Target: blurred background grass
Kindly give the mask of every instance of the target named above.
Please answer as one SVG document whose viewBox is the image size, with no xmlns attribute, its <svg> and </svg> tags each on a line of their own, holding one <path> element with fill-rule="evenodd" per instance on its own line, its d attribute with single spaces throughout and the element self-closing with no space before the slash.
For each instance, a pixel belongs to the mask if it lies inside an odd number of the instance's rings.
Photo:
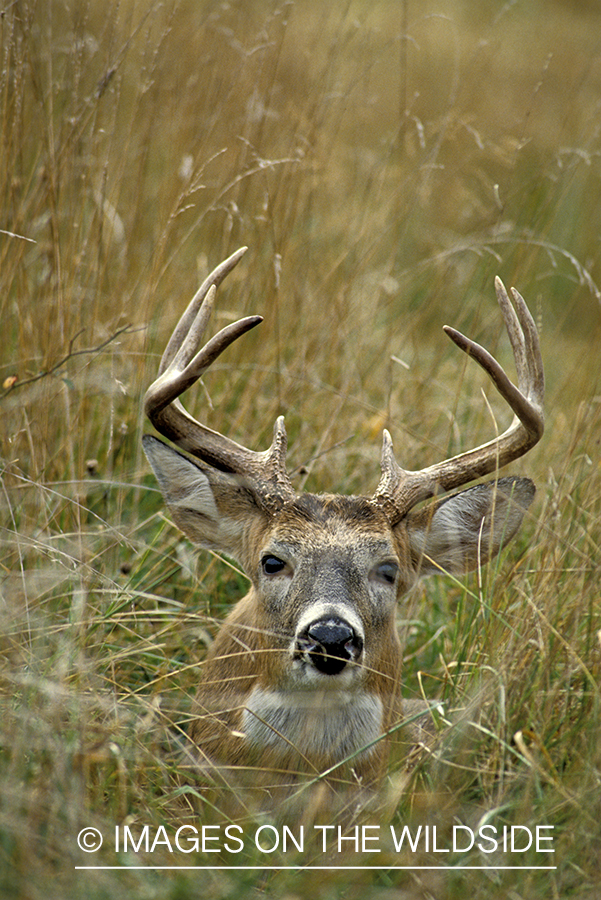
<svg viewBox="0 0 601 900">
<path fill-rule="evenodd" d="M 100 3 L 15 0 L 2 8 L 0 219 L 1 417 L 0 893 L 7 897 L 46 898 L 50 877 L 57 897 L 197 897 L 199 874 L 131 870 L 82 873 L 73 868 L 90 862 L 74 843 L 80 827 L 195 822 L 180 796 L 169 747 L 184 723 L 201 661 L 217 620 L 246 589 L 245 578 L 209 555 L 195 556 L 168 521 L 140 450 L 142 395 L 178 315 L 207 270 L 243 243 L 251 249 L 221 291 L 215 326 L 251 311 L 266 316 L 262 326 L 233 347 L 189 401 L 210 425 L 255 448 L 267 446 L 275 415 L 285 412 L 297 485 L 312 490 L 371 493 L 377 481 L 382 426 L 390 427 L 401 465 L 419 467 L 489 438 L 508 418 L 502 403 L 440 331 L 448 321 L 512 365 L 493 290 L 496 273 L 523 292 L 539 324 L 549 387 L 545 439 L 513 469 L 533 477 L 540 491 L 522 533 L 501 563 L 461 585 L 444 578 L 421 584 L 398 613 L 406 644 L 406 696 L 442 697 L 466 713 L 436 759 L 423 761 L 408 782 L 391 772 L 392 821 L 440 824 L 484 821 L 555 825 L 556 872 L 482 872 L 214 873 L 202 876 L 205 896 L 432 897 L 599 897 L 599 629 L 600 465 L 601 10 L 596 2 L 408 2 L 142 2 Z M 378 864 L 409 865 L 417 859 L 403 854 L 377 859 Z M 145 863 L 170 864 L 158 851 Z M 114 864 L 108 850 L 93 862 Z M 215 864 L 202 854 L 189 864 Z M 485 864 L 474 852 L 463 863 Z"/>
</svg>

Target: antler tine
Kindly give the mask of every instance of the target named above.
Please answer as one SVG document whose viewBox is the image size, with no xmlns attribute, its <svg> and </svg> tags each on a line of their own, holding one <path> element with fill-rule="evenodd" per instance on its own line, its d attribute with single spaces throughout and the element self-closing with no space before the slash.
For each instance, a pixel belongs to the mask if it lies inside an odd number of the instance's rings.
<svg viewBox="0 0 601 900">
<path fill-rule="evenodd" d="M 445 332 L 467 355 L 473 357 L 489 376 L 500 394 L 507 402 L 515 415 L 510 427 L 499 437 L 471 450 L 418 471 L 408 471 L 401 468 L 396 461 L 389 432 L 384 432 L 382 456 L 382 475 L 373 500 L 384 508 L 393 520 L 398 521 L 417 503 L 438 493 L 448 491 L 499 469 L 523 455 L 538 442 L 544 431 L 543 401 L 544 397 L 544 375 L 538 335 L 534 321 L 522 296 L 512 287 L 513 306 L 501 279 L 495 278 L 496 292 L 512 347 L 516 366 L 518 387 L 513 384 L 503 369 L 487 350 L 450 326 L 444 326 Z"/>
<path fill-rule="evenodd" d="M 168 367 L 190 329 L 193 322 L 197 319 L 199 310 L 205 305 L 205 299 L 211 287 L 218 288 L 223 280 L 236 265 L 247 251 L 248 247 L 241 247 L 212 271 L 203 282 L 193 297 L 174 330 L 162 357 L 159 369 L 159 376 Z M 213 298 L 206 306 L 205 316 L 198 321 L 199 338 L 202 337 L 212 310 L 214 298 L 214 293 Z"/>
<path fill-rule="evenodd" d="M 518 374 L 518 385 L 538 409 L 542 420 L 543 415 L 544 389 L 544 369 L 536 325 L 523 297 L 515 288 L 510 288 L 522 329 L 520 333 L 522 338 L 523 354 L 519 357 L 515 356 Z M 497 294 L 513 313 L 512 305 L 508 301 L 507 293 L 501 279 L 497 277 L 494 282 Z M 504 306 L 499 298 L 500 305 Z"/>
<path fill-rule="evenodd" d="M 253 451 L 198 422 L 184 408 L 179 398 L 190 387 L 199 380 L 207 369 L 233 342 L 262 321 L 262 316 L 249 316 L 226 326 L 202 346 L 202 341 L 214 304 L 217 286 L 240 260 L 247 248 L 241 248 L 221 264 L 205 279 L 176 326 L 161 360 L 158 377 L 148 389 L 144 401 L 145 411 L 157 431 L 193 455 L 219 470 L 239 475 L 249 481 L 266 506 L 278 505 L 295 494 L 286 471 L 287 440 L 283 417 L 276 419 L 273 441 L 269 449 L 262 452 Z"/>
</svg>

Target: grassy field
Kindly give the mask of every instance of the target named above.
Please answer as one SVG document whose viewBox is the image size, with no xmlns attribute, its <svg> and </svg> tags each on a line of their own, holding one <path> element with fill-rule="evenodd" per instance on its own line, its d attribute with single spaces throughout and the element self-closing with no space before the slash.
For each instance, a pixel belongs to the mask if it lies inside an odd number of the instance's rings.
<svg viewBox="0 0 601 900">
<path fill-rule="evenodd" d="M 601 501 L 601 9 L 596 2 L 427 0 L 206 2 L 4 0 L 0 22 L 0 312 L 5 344 L 0 359 L 1 468 L 0 515 L 0 897 L 5 898 L 231 898 L 255 896 L 404 900 L 599 898 L 601 890 L 600 595 Z M 540 444 L 511 469 L 534 478 L 539 492 L 518 538 L 494 565 L 461 583 L 443 577 L 419 584 L 398 614 L 405 645 L 405 695 L 444 699 L 456 723 L 410 773 L 391 771 L 376 826 L 438 826 L 439 846 L 450 847 L 452 825 L 553 826 L 555 854 L 528 852 L 493 856 L 497 865 L 555 865 L 553 871 L 457 868 L 492 864 L 490 854 L 353 850 L 260 851 L 249 838 L 240 854 L 210 844 L 186 855 L 159 841 L 152 852 L 114 851 L 115 826 L 172 837 L 178 826 L 218 823 L 220 798 L 199 817 L 192 812 L 191 791 L 177 777 L 177 746 L 215 623 L 246 590 L 246 577 L 209 553 L 197 555 L 170 523 L 141 450 L 143 396 L 170 330 L 206 271 L 243 243 L 251 249 L 221 290 L 215 326 L 252 311 L 265 323 L 230 349 L 188 402 L 206 422 L 251 447 L 267 447 L 275 416 L 286 414 L 295 487 L 370 494 L 377 484 L 382 427 L 390 428 L 401 465 L 418 468 L 488 439 L 508 423 L 507 411 L 480 371 L 446 339 L 441 326 L 448 322 L 485 345 L 513 372 L 511 354 L 493 292 L 494 275 L 520 288 L 538 321 L 547 376 L 547 430 Z M 106 838 L 99 854 L 82 853 L 76 839 L 84 827 L 96 827 Z M 271 870 L 266 866 L 363 866 L 353 871 Z M 210 866 L 210 871 L 143 869 L 148 866 Z M 268 820 L 248 818 L 248 836 Z M 82 872 L 82 864 L 118 868 Z M 400 869 L 447 864 L 448 870 Z"/>
</svg>

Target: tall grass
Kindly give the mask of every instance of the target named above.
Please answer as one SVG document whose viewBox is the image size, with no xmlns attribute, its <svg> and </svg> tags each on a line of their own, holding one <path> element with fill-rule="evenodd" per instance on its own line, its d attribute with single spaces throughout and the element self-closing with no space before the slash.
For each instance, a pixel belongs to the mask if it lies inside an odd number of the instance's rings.
<svg viewBox="0 0 601 900">
<path fill-rule="evenodd" d="M 599 777 L 599 556 L 601 543 L 600 262 L 601 101 L 600 12 L 595 3 L 345 2 L 113 3 L 5 2 L 0 16 L 1 70 L 0 260 L 2 479 L 0 794 L 0 892 L 7 897 L 93 897 L 222 897 L 252 895 L 347 897 L 597 897 L 600 889 Z M 492 288 L 495 273 L 519 287 L 539 321 L 547 374 L 547 430 L 542 443 L 514 468 L 535 478 L 539 493 L 521 535 L 502 560 L 462 584 L 443 578 L 420 585 L 398 614 L 406 645 L 406 696 L 443 697 L 456 723 L 409 775 L 391 771 L 386 823 L 437 824 L 446 833 L 455 822 L 554 825 L 556 871 L 439 872 L 384 870 L 344 872 L 146 871 L 131 865 L 175 863 L 163 845 L 152 854 L 81 853 L 75 841 L 81 827 L 199 825 L 178 775 L 178 753 L 198 670 L 218 620 L 245 590 L 245 578 L 208 554 L 197 557 L 168 521 L 140 450 L 141 400 L 169 331 L 206 270 L 242 243 L 252 248 L 222 290 L 215 325 L 251 311 L 265 316 L 263 325 L 230 350 L 189 402 L 210 425 L 253 447 L 266 447 L 275 415 L 285 412 L 297 484 L 307 489 L 370 493 L 377 482 L 380 430 L 390 427 L 401 465 L 421 466 L 489 438 L 508 415 L 479 372 L 447 342 L 440 328 L 447 320 L 511 363 Z M 352 854 L 346 864 L 390 866 L 440 863 L 432 854 Z M 266 865 L 266 856 L 251 850 L 240 856 L 190 854 L 189 865 Z M 117 871 L 80 872 L 84 864 L 121 865 Z M 540 855 L 527 854 L 519 863 L 540 865 Z M 269 864 L 290 862 L 291 856 L 274 854 Z M 461 863 L 483 864 L 474 850 Z"/>
</svg>

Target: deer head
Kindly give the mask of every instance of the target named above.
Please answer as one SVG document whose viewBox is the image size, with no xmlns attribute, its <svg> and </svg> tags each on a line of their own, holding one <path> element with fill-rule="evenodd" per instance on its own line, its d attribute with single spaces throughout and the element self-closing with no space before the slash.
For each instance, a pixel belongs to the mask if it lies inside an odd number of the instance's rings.
<svg viewBox="0 0 601 900">
<path fill-rule="evenodd" d="M 477 448 L 418 471 L 403 470 L 395 459 L 390 434 L 384 430 L 380 481 L 371 497 L 296 494 L 286 470 L 286 434 L 283 417 L 276 420 L 271 447 L 255 453 L 206 427 L 188 414 L 178 399 L 231 343 L 262 321 L 255 315 L 228 325 L 202 346 L 217 287 L 246 251 L 242 247 L 207 277 L 178 323 L 161 360 L 158 377 L 145 394 L 145 411 L 158 431 L 192 456 L 193 460 L 152 436 L 144 436 L 144 447 L 174 521 L 195 544 L 228 554 L 240 563 L 253 585 L 224 621 L 204 664 L 190 735 L 206 765 L 274 767 L 314 773 L 349 763 L 358 778 L 376 779 L 386 755 L 386 736 L 395 731 L 404 714 L 400 693 L 402 651 L 395 624 L 396 603 L 419 576 L 442 571 L 462 573 L 492 558 L 514 536 L 534 495 L 534 485 L 527 478 L 511 477 L 478 484 L 455 494 L 447 493 L 502 467 L 526 453 L 542 436 L 544 379 L 537 331 L 522 296 L 512 289 L 513 304 L 499 278 L 495 290 L 513 349 L 517 371 L 517 387 L 487 351 L 449 326 L 444 329 L 454 342 L 483 367 L 516 416 L 504 434 Z"/>
</svg>

